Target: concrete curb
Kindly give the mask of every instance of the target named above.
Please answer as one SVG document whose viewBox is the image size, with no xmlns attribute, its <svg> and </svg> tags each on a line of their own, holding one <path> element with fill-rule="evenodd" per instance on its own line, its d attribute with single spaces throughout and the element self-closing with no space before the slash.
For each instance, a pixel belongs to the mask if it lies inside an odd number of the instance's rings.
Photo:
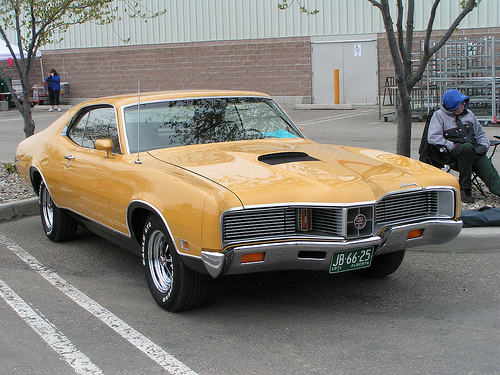
<svg viewBox="0 0 500 375">
<path fill-rule="evenodd" d="M 39 213 L 38 197 L 37 199 L 36 197 L 14 202 L 0 204 L 0 221 L 25 216 L 35 215 Z"/>
</svg>

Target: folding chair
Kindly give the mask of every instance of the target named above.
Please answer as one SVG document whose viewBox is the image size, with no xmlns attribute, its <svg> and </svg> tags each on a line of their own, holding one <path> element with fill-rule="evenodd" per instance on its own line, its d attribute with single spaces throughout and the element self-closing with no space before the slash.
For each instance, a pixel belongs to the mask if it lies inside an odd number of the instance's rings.
<svg viewBox="0 0 500 375">
<path fill-rule="evenodd" d="M 490 151 L 492 148 L 492 152 L 488 158 L 489 158 L 491 161 L 496 151 L 498 145 L 500 145 L 500 136 L 494 136 L 495 140 L 490 140 Z M 483 190 L 480 183 L 479 182 L 478 177 L 473 171 L 472 178 L 472 182 L 474 186 L 478 189 L 483 196 L 487 196 L 486 195 Z"/>
</svg>

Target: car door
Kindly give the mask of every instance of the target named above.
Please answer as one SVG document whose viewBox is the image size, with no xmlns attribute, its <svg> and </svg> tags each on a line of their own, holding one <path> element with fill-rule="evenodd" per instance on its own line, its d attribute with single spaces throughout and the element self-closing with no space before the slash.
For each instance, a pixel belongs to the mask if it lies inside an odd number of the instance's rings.
<svg viewBox="0 0 500 375">
<path fill-rule="evenodd" d="M 110 193 L 110 176 L 114 161 L 114 156 L 109 157 L 105 151 L 95 149 L 95 141 L 99 139 L 111 139 L 113 143 L 112 153 L 120 155 L 120 148 L 117 131 L 116 112 L 112 106 L 93 106 L 84 109 L 76 115 L 65 135 L 74 143 L 74 148 L 65 156 L 66 162 L 63 179 L 66 192 L 63 196 L 62 205 L 85 217 L 109 227 L 112 227 L 109 197 Z"/>
</svg>

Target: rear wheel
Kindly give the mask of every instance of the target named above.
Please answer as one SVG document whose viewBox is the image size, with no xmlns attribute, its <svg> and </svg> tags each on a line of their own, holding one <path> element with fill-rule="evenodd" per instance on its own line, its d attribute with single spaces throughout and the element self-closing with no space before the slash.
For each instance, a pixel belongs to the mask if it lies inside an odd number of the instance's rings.
<svg viewBox="0 0 500 375">
<path fill-rule="evenodd" d="M 405 250 L 399 250 L 401 251 L 392 252 L 376 256 L 372 260 L 370 267 L 362 269 L 355 271 L 359 276 L 367 278 L 381 278 L 389 275 L 396 271 L 400 266 L 404 258 L 405 254 Z"/>
<path fill-rule="evenodd" d="M 55 242 L 60 242 L 70 240 L 75 237 L 78 225 L 74 219 L 73 219 L 62 210 L 57 207 L 53 201 L 51 195 L 44 182 L 42 181 L 39 191 L 39 202 L 40 214 L 43 228 L 46 235 L 49 239 Z"/>
<path fill-rule="evenodd" d="M 152 296 L 159 306 L 169 311 L 174 312 L 191 309 L 198 306 L 202 303 L 205 292 L 205 277 L 188 269 L 185 265 L 175 249 L 173 242 L 162 221 L 155 214 L 150 214 L 144 227 L 142 247 L 142 254 L 145 274 L 147 283 Z"/>
</svg>

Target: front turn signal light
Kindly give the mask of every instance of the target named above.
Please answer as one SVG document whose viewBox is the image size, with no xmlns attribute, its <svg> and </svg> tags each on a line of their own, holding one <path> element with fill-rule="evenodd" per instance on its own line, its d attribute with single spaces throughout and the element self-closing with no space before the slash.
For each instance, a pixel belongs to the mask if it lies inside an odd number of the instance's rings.
<svg viewBox="0 0 500 375">
<path fill-rule="evenodd" d="M 259 252 L 257 253 L 243 254 L 241 260 L 241 264 L 247 263 L 258 262 L 264 261 L 265 256 L 265 252 Z"/>
<path fill-rule="evenodd" d="M 417 230 L 413 230 L 408 233 L 407 238 L 408 239 L 410 239 L 422 237 L 423 233 L 423 229 L 419 229 Z"/>
</svg>

